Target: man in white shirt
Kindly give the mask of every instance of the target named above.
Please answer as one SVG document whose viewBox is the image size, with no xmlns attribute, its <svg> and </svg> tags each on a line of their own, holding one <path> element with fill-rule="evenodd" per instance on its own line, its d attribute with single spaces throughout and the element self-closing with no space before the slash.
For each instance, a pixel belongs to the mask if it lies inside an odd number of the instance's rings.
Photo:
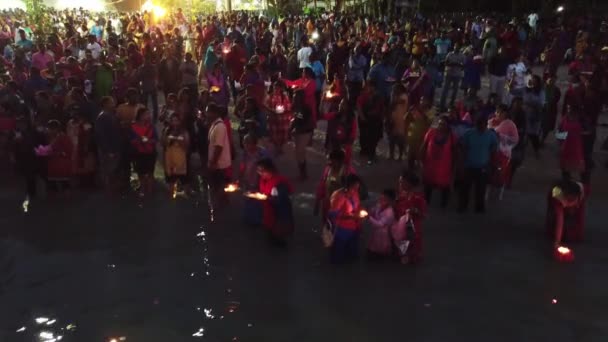
<svg viewBox="0 0 608 342">
<path fill-rule="evenodd" d="M 225 199 L 222 195 L 224 193 L 223 189 L 229 181 L 232 168 L 231 148 L 228 130 L 223 120 L 220 115 L 220 108 L 214 104 L 210 104 L 206 110 L 206 118 L 209 125 L 208 140 L 208 156 L 207 165 L 209 172 L 209 184 L 212 196 L 220 200 Z"/>
<path fill-rule="evenodd" d="M 537 13 L 531 13 L 528 17 L 528 24 L 529 26 L 533 32 L 536 32 L 537 23 L 539 19 L 539 17 Z"/>
<path fill-rule="evenodd" d="M 509 92 L 503 100 L 503 103 L 510 105 L 512 100 L 516 97 L 522 97 L 528 82 L 528 70 L 526 65 L 524 61 L 524 56 L 522 55 L 519 60 L 512 64 L 508 66 L 507 71 L 506 78 L 508 86 Z"/>
<path fill-rule="evenodd" d="M 309 58 L 312 53 L 312 49 L 309 45 L 309 41 L 305 39 L 304 38 L 302 42 L 302 46 L 299 50 L 297 54 L 297 58 L 299 63 L 299 69 L 303 69 L 309 66 L 310 62 Z"/>
<path fill-rule="evenodd" d="M 95 35 L 89 35 L 89 39 L 88 37 L 89 42 L 86 47 L 87 50 L 91 51 L 91 52 L 93 59 L 97 60 L 99 57 L 101 53 L 102 49 L 100 45 L 96 40 L 97 39 Z"/>
</svg>

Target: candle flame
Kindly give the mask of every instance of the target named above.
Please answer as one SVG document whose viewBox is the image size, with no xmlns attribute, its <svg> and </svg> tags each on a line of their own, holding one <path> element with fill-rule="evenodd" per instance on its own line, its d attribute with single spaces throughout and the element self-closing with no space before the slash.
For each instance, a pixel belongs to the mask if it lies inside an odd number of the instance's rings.
<svg viewBox="0 0 608 342">
<path fill-rule="evenodd" d="M 562 246 L 561 246 L 557 248 L 558 253 L 562 254 L 563 255 L 571 253 L 571 250 L 569 248 Z"/>
<path fill-rule="evenodd" d="M 368 216 L 368 212 L 366 210 L 362 210 L 359 212 L 359 216 L 362 218 L 364 218 Z"/>
<path fill-rule="evenodd" d="M 247 193 L 245 194 L 247 197 L 259 200 L 265 200 L 267 199 L 267 195 L 257 192 L 253 193 Z"/>
<path fill-rule="evenodd" d="M 236 184 L 230 183 L 232 184 L 228 184 L 224 189 L 225 192 L 234 192 L 238 190 L 238 186 Z"/>
<path fill-rule="evenodd" d="M 334 95 L 331 91 L 327 91 L 326 94 L 326 98 L 330 98 L 334 97 Z"/>
</svg>

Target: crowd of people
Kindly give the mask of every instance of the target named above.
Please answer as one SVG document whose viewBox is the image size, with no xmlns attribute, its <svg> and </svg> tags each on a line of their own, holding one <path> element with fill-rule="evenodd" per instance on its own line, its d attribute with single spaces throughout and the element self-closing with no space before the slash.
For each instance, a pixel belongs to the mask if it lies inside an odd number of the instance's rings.
<svg viewBox="0 0 608 342">
<path fill-rule="evenodd" d="M 39 23 L 32 22 L 25 11 L 0 12 L 0 71 L 0 115 L 1 149 L 9 152 L 30 201 L 38 194 L 37 184 L 43 179 L 49 196 L 61 196 L 76 188 L 102 187 L 111 195 L 131 190 L 131 174 L 138 175 L 137 195 L 144 197 L 155 191 L 155 170 L 162 169 L 171 196 L 198 190 L 193 181 L 201 174 L 219 200 L 231 186 L 245 191 L 245 223 L 266 227 L 274 241 L 283 245 L 295 226 L 291 204 L 292 182 L 280 174 L 273 159 L 284 158 L 285 145 L 292 140 L 300 180 L 308 180 L 307 150 L 320 121 L 327 121 L 324 144 L 328 161 L 316 189 L 315 214 L 322 216 L 324 241 L 330 249 L 333 263 L 352 261 L 358 254 L 358 242 L 363 220 L 372 228 L 367 249 L 371 258 L 396 258 L 403 263 L 416 263 L 423 258 L 423 221 L 433 193 L 439 191 L 441 208 L 449 206 L 452 189 L 457 192 L 457 211 L 467 212 L 472 191 L 475 212 L 483 213 L 488 196 L 496 189 L 500 199 L 510 186 L 530 147 L 537 159 L 546 143 L 559 143 L 559 163 L 563 177 L 549 192 L 548 232 L 555 246 L 583 239 L 584 205 L 589 189 L 598 118 L 608 96 L 608 25 L 597 16 L 539 16 L 535 13 L 515 18 L 453 14 L 425 16 L 419 13 L 393 18 L 372 19 L 364 15 L 328 13 L 316 16 L 265 17 L 243 12 L 188 18 L 181 9 L 160 18 L 149 12 L 111 13 L 50 9 Z M 353 167 L 357 149 L 363 162 L 372 166 L 379 162 L 378 144 L 386 137 L 389 148 L 388 159 L 403 160 L 404 170 L 395 189 L 384 189 L 375 207 L 362 208 L 369 189 Z M 484 74 L 489 77 L 489 95 L 483 99 L 480 94 Z M 558 69 L 567 68 L 567 79 L 559 80 Z M 558 81 L 568 81 L 564 93 Z M 194 167 L 197 157 L 202 167 Z"/>
</svg>

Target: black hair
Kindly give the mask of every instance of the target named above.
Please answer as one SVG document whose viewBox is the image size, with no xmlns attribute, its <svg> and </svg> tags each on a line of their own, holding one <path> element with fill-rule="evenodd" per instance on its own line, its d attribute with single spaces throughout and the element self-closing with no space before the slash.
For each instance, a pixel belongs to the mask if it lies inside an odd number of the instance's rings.
<svg viewBox="0 0 608 342">
<path fill-rule="evenodd" d="M 567 176 L 556 182 L 556 186 L 560 188 L 564 196 L 570 197 L 574 197 L 582 195 L 581 194 L 581 188 L 578 183 L 574 181 L 574 180 Z"/>
<path fill-rule="evenodd" d="M 361 183 L 361 179 L 356 175 L 351 173 L 346 176 L 345 182 L 345 186 L 347 189 L 352 187 L 357 184 L 359 184 Z"/>
<path fill-rule="evenodd" d="M 100 104 L 103 106 L 104 106 L 110 102 L 111 101 L 113 101 L 113 98 L 110 96 L 105 96 L 101 98 Z"/>
<path fill-rule="evenodd" d="M 53 129 L 59 131 L 63 130 L 62 129 L 62 125 L 60 121 L 56 120 L 50 120 L 47 125 L 49 129 Z"/>
<path fill-rule="evenodd" d="M 393 189 L 384 189 L 381 194 L 388 198 L 391 202 L 394 202 L 396 199 L 396 191 Z"/>
<path fill-rule="evenodd" d="M 146 107 L 142 107 L 137 110 L 135 120 L 138 121 L 139 121 L 144 113 L 148 111 L 148 109 Z"/>
<path fill-rule="evenodd" d="M 497 106 L 497 111 L 506 112 L 508 112 L 508 108 L 509 109 L 507 105 L 502 103 Z"/>
<path fill-rule="evenodd" d="M 404 169 L 401 174 L 401 178 L 406 182 L 412 186 L 418 186 L 420 183 L 420 179 L 418 175 L 413 171 L 408 169 Z"/>
<path fill-rule="evenodd" d="M 264 159 L 259 160 L 256 165 L 264 170 L 272 173 L 276 173 L 277 172 L 277 168 L 275 164 L 271 159 L 267 158 L 262 158 Z"/>
</svg>

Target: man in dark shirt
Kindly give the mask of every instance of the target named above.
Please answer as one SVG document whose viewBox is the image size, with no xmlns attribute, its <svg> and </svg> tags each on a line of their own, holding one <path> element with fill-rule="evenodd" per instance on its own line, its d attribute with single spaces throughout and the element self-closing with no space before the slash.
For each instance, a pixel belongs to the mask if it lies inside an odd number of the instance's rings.
<svg viewBox="0 0 608 342">
<path fill-rule="evenodd" d="M 151 99 L 152 103 L 154 122 L 158 118 L 158 114 L 159 110 L 157 94 L 157 69 L 156 65 L 152 63 L 150 55 L 146 55 L 143 65 L 139 67 L 138 72 L 138 78 L 141 85 L 142 96 L 141 100 L 142 104 L 147 107 L 148 99 Z"/>
<path fill-rule="evenodd" d="M 498 54 L 492 57 L 488 65 L 488 70 L 490 83 L 490 87 L 489 92 L 497 94 L 497 97 L 501 102 L 503 97 L 505 87 L 506 77 L 507 70 L 509 63 L 508 59 L 502 49 L 500 49 Z"/>
<path fill-rule="evenodd" d="M 95 139 L 98 147 L 100 167 L 101 174 L 104 185 L 109 192 L 117 190 L 119 165 L 122 148 L 121 129 L 120 123 L 114 109 L 114 102 L 112 97 L 105 97 L 101 99 L 102 111 L 98 116 L 95 122 Z"/>
</svg>

